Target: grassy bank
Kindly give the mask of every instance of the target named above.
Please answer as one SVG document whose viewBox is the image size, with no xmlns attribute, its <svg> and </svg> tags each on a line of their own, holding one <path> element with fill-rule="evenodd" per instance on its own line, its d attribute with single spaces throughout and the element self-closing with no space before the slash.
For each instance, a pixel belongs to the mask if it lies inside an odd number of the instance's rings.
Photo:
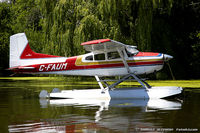
<svg viewBox="0 0 200 133">
<path fill-rule="evenodd" d="M 87 78 L 83 80 L 79 78 L 75 77 L 41 77 L 0 77 L 0 80 L 4 80 L 19 81 L 26 81 L 41 82 L 45 81 L 48 82 L 58 82 L 58 84 L 62 86 L 62 85 L 66 85 L 67 82 L 79 85 L 97 85 L 97 82 L 92 78 Z M 147 80 L 148 83 L 152 86 L 177 86 L 185 88 L 200 88 L 200 80 Z M 132 82 L 127 81 L 120 84 L 121 85 L 138 85 L 138 83 L 134 81 L 135 82 L 131 81 Z"/>
</svg>

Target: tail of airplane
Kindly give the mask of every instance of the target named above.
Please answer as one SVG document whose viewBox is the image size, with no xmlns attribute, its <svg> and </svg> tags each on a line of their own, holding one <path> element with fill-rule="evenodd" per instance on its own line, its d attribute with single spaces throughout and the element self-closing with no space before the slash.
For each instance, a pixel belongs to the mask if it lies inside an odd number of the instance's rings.
<svg viewBox="0 0 200 133">
<path fill-rule="evenodd" d="M 50 58 L 59 57 L 61 56 L 48 55 L 46 54 L 36 53 L 33 51 L 31 49 L 28 43 L 27 37 L 26 37 L 25 33 L 20 33 L 10 36 L 10 59 L 9 66 L 10 68 L 22 66 L 26 64 L 27 64 L 27 61 L 29 65 L 31 61 L 34 61 L 29 59 L 39 59 Z M 28 59 L 30 60 L 25 60 Z"/>
<path fill-rule="evenodd" d="M 20 57 L 28 43 L 28 41 L 26 37 L 25 33 L 20 33 L 10 36 L 10 59 L 9 66 L 10 68 L 19 66 L 21 65 L 20 61 Z"/>
</svg>

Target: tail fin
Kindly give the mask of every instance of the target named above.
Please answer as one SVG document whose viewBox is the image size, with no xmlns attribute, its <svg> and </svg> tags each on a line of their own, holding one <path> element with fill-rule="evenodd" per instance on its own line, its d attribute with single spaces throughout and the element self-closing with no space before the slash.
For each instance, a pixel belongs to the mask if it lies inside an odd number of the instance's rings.
<svg viewBox="0 0 200 133">
<path fill-rule="evenodd" d="M 10 38 L 10 60 L 9 67 L 11 68 L 21 66 L 28 63 L 23 62 L 25 61 L 23 60 L 30 59 L 35 59 L 48 58 L 52 58 L 59 57 L 61 56 L 50 55 L 46 54 L 36 53 L 33 51 L 31 49 L 28 43 L 28 41 L 26 37 L 25 33 L 17 33 L 19 34 L 12 35 Z M 31 64 L 31 60 L 29 60 L 25 62 L 30 62 L 27 64 Z"/>
<path fill-rule="evenodd" d="M 19 66 L 21 65 L 20 62 L 20 57 L 25 48 L 28 43 L 28 41 L 26 37 L 25 33 L 20 33 L 10 36 L 10 60 L 9 64 L 10 68 Z"/>
</svg>

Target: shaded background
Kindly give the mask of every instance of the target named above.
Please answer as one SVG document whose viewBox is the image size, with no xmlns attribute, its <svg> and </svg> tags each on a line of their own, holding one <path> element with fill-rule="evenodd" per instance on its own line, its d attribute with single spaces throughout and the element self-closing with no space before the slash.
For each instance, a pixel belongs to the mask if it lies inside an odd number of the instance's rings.
<svg viewBox="0 0 200 133">
<path fill-rule="evenodd" d="M 200 4 L 199 0 L 115 0 L 41 0 L 4 0 L 4 2 L 0 2 L 0 71 L 0 76 L 9 76 L 8 72 L 3 70 L 9 67 L 9 37 L 14 34 L 21 32 L 25 32 L 29 41 L 30 46 L 34 51 L 49 54 L 64 56 L 71 56 L 86 53 L 80 45 L 81 42 L 103 38 L 108 38 L 122 42 L 126 44 L 138 46 L 139 51 L 149 51 L 166 53 L 174 56 L 174 59 L 170 61 L 170 63 L 176 79 L 195 79 L 200 78 Z M 165 66 L 162 72 L 157 73 L 153 78 L 162 79 L 170 79 L 169 69 Z"/>
</svg>

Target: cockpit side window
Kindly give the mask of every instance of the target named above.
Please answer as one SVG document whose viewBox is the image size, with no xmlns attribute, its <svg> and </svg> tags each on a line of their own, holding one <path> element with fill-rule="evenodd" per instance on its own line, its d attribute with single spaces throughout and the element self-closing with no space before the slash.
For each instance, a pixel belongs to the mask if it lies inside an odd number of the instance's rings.
<svg viewBox="0 0 200 133">
<path fill-rule="evenodd" d="M 85 60 L 92 61 L 93 61 L 93 55 L 90 55 L 86 57 Z"/>
<path fill-rule="evenodd" d="M 95 60 L 105 60 L 105 54 L 103 53 L 99 54 L 95 54 L 94 57 Z"/>
<path fill-rule="evenodd" d="M 107 53 L 108 59 L 108 60 L 115 59 L 119 59 L 120 57 L 119 53 L 116 51 L 114 52 L 109 52 Z"/>
</svg>

